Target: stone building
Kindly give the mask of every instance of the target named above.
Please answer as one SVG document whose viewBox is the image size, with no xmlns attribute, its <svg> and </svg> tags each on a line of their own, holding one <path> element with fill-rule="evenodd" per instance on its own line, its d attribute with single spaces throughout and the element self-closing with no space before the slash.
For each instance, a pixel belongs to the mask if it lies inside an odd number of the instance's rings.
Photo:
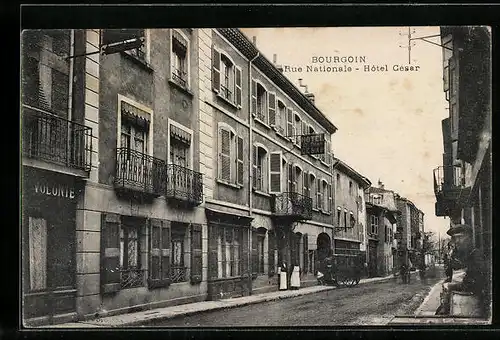
<svg viewBox="0 0 500 340">
<path fill-rule="evenodd" d="M 393 248 L 394 231 L 397 220 L 398 212 L 395 201 L 394 192 L 384 188 L 384 184 L 379 181 L 377 187 L 371 187 L 365 191 L 367 236 L 368 236 L 367 248 L 368 268 L 368 275 L 372 277 L 388 275 L 392 273 L 394 267 L 393 258 L 394 246 Z"/>
<path fill-rule="evenodd" d="M 404 263 L 411 267 L 418 267 L 423 259 L 422 248 L 423 244 L 424 230 L 423 220 L 424 214 L 421 210 L 417 208 L 415 204 L 406 198 L 405 198 L 397 194 L 395 196 L 397 206 L 399 213 L 397 217 L 396 239 L 398 240 L 397 249 L 394 259 L 394 265 L 398 268 Z"/>
</svg>

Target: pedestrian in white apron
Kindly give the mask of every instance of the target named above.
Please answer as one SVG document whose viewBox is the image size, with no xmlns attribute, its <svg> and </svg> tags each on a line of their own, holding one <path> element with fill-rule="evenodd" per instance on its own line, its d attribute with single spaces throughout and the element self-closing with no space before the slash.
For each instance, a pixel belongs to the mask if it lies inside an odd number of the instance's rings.
<svg viewBox="0 0 500 340">
<path fill-rule="evenodd" d="M 300 270 L 299 266 L 294 266 L 293 269 L 291 276 L 291 280 L 290 285 L 292 289 L 296 289 L 300 288 Z"/>
<path fill-rule="evenodd" d="M 286 265 L 284 262 L 281 267 L 278 269 L 279 273 L 279 290 L 287 290 L 288 286 L 287 285 L 287 270 Z"/>
</svg>

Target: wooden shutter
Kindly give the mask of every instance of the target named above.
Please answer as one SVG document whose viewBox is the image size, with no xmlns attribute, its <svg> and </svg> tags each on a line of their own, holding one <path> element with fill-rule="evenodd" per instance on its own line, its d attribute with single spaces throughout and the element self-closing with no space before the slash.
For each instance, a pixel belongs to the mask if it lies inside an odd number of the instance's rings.
<svg viewBox="0 0 500 340">
<path fill-rule="evenodd" d="M 288 192 L 293 192 L 293 165 L 290 163 L 287 164 L 288 170 L 287 169 L 288 174 Z"/>
<path fill-rule="evenodd" d="M 257 153 L 258 149 L 256 145 L 253 145 L 252 148 L 252 164 L 253 174 L 252 172 L 253 180 L 252 185 L 253 189 L 256 189 L 257 187 L 257 163 L 258 155 Z"/>
<path fill-rule="evenodd" d="M 251 84 L 252 84 L 251 91 L 251 112 L 253 116 L 256 116 L 257 112 L 257 83 L 253 78 Z"/>
<path fill-rule="evenodd" d="M 218 246 L 217 241 L 218 233 L 218 229 L 217 225 L 209 224 L 208 227 L 208 277 L 213 279 L 218 277 Z"/>
<path fill-rule="evenodd" d="M 281 151 L 277 152 L 270 153 L 270 184 L 269 193 L 281 193 L 281 187 L 282 179 L 281 181 L 282 171 L 282 152 Z"/>
<path fill-rule="evenodd" d="M 330 184 L 328 184 L 328 210 L 329 212 L 333 212 L 333 199 L 332 194 L 333 190 L 332 189 L 332 185 Z"/>
<path fill-rule="evenodd" d="M 295 134 L 294 132 L 293 117 L 293 112 L 291 108 L 286 108 L 287 116 L 287 136 L 292 139 Z"/>
<path fill-rule="evenodd" d="M 275 275 L 275 259 L 276 239 L 275 232 L 273 231 L 269 231 L 268 234 L 268 275 L 271 276 Z"/>
<path fill-rule="evenodd" d="M 121 269 L 120 264 L 120 237 L 121 219 L 119 215 L 110 213 L 101 215 L 101 226 L 102 230 L 101 235 L 101 291 L 103 294 L 116 292 L 120 290 Z"/>
<path fill-rule="evenodd" d="M 276 125 L 276 97 L 275 93 L 273 93 L 269 92 L 268 97 L 268 115 L 269 123 L 271 126 Z"/>
<path fill-rule="evenodd" d="M 308 271 L 308 255 L 309 257 L 308 250 L 308 234 L 304 234 L 303 237 L 303 260 L 304 264 L 303 273 L 307 273 Z"/>
<path fill-rule="evenodd" d="M 160 287 L 166 287 L 171 283 L 170 272 L 170 266 L 171 268 L 170 257 L 171 248 L 170 241 L 170 222 L 157 219 L 149 219 L 149 226 L 150 227 L 149 234 L 149 272 L 148 285 L 150 289 Z"/>
<path fill-rule="evenodd" d="M 220 129 L 219 137 L 220 143 L 220 147 L 219 156 L 220 162 L 219 171 L 220 179 L 230 182 L 231 178 L 231 136 L 231 132 L 225 129 Z"/>
<path fill-rule="evenodd" d="M 322 198 L 322 190 L 321 181 L 318 177 L 317 182 L 316 188 L 317 198 L 317 203 L 318 209 L 322 209 L 322 203 L 323 205 Z"/>
<path fill-rule="evenodd" d="M 237 174 L 236 183 L 240 185 L 243 185 L 244 170 L 244 160 L 243 162 L 244 155 L 243 142 L 243 138 L 239 136 L 237 138 L 237 161 L 236 159 L 237 165 Z"/>
<path fill-rule="evenodd" d="M 220 91 L 220 87 L 221 83 L 220 80 L 221 74 L 220 69 L 221 57 L 220 52 L 219 52 L 214 48 L 216 47 L 212 47 L 212 87 L 215 92 L 219 93 Z"/>
<path fill-rule="evenodd" d="M 202 282 L 202 272 L 203 268 L 202 261 L 202 224 L 191 224 L 191 254 L 190 279 L 192 284 L 197 284 Z"/>
<path fill-rule="evenodd" d="M 304 171 L 302 175 L 303 177 L 303 192 L 304 196 L 309 197 L 309 187 L 308 183 L 309 179 L 309 173 L 305 171 Z"/>
<path fill-rule="evenodd" d="M 241 272 L 243 277 L 248 277 L 249 275 L 249 260 L 250 262 L 249 255 L 249 230 L 246 228 L 242 228 L 242 234 L 241 255 L 241 264 L 242 264 L 241 268 L 242 272 Z"/>
<path fill-rule="evenodd" d="M 235 69 L 235 87 L 236 91 L 235 102 L 238 107 L 241 108 L 242 102 L 242 73 L 241 68 L 237 67 Z"/>
<path fill-rule="evenodd" d="M 251 268 L 252 276 L 253 278 L 257 277 L 258 273 L 258 250 L 257 246 L 258 242 L 258 236 L 257 229 L 253 227 L 251 229 L 251 237 L 252 235 L 251 244 Z"/>
</svg>

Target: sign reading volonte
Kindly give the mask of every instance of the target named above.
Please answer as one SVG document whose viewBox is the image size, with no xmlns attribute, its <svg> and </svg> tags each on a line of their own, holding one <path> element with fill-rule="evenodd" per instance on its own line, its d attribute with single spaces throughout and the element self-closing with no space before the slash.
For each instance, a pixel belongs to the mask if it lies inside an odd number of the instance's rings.
<svg viewBox="0 0 500 340">
<path fill-rule="evenodd" d="M 75 192 L 74 188 L 62 185 L 42 183 L 35 183 L 34 186 L 35 193 L 49 196 L 66 198 L 73 199 L 75 196 Z"/>
</svg>

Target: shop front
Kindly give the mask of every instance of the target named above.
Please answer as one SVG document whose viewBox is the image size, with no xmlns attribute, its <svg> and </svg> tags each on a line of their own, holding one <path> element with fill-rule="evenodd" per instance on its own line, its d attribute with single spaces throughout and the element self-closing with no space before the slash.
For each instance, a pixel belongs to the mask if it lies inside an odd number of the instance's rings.
<svg viewBox="0 0 500 340">
<path fill-rule="evenodd" d="M 52 321 L 69 316 L 75 312 L 76 290 L 75 235 L 76 224 L 75 224 L 77 200 L 83 188 L 83 183 L 76 181 L 75 177 L 43 170 L 23 166 L 22 182 L 22 259 L 23 317 L 26 323 L 52 323 Z"/>
<path fill-rule="evenodd" d="M 208 300 L 216 300 L 234 297 L 251 295 L 252 287 L 252 279 L 250 261 L 250 226 L 252 219 L 251 217 L 214 210 L 206 208 L 206 213 L 208 225 Z"/>
</svg>

